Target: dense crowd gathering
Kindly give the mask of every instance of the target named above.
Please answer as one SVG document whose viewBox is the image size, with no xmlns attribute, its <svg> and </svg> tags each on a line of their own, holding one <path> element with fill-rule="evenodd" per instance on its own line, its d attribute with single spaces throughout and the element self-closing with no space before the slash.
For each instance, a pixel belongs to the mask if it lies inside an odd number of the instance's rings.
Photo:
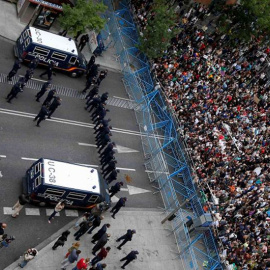
<svg viewBox="0 0 270 270">
<path fill-rule="evenodd" d="M 218 28 L 214 26 L 217 14 L 212 15 L 208 8 L 196 3 L 186 6 L 180 0 L 173 10 L 178 14 L 179 22 L 179 34 L 172 39 L 169 47 L 162 58 L 154 59 L 152 67 L 157 80 L 169 103 L 173 109 L 177 118 L 194 163 L 195 175 L 195 180 L 206 195 L 204 211 L 211 211 L 214 217 L 213 228 L 218 243 L 228 264 L 238 269 L 268 269 L 270 265 L 270 213 L 269 209 L 270 189 L 270 162 L 269 117 L 270 113 L 269 96 L 269 82 L 267 77 L 268 59 L 270 48 L 261 44 L 260 39 L 253 40 L 248 43 L 238 41 L 237 47 L 231 47 L 228 36 L 219 33 Z M 131 1 L 135 17 L 142 32 L 147 25 L 147 21 L 153 17 L 151 1 L 143 0 L 139 1 Z"/>
</svg>

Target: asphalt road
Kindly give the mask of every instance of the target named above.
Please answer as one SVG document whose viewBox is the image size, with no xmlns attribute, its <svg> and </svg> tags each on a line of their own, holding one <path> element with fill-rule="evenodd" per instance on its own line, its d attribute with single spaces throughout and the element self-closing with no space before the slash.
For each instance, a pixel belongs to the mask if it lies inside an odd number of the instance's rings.
<svg viewBox="0 0 270 270">
<path fill-rule="evenodd" d="M 73 219 L 63 213 L 50 224 L 47 224 L 46 208 L 40 208 L 40 214 L 36 216 L 26 215 L 24 209 L 16 220 L 4 214 L 3 207 L 12 207 L 21 191 L 22 185 L 22 179 L 28 167 L 33 163 L 33 159 L 44 157 L 65 161 L 99 166 L 97 152 L 94 146 L 95 141 L 89 115 L 83 108 L 84 100 L 77 98 L 62 96 L 62 106 L 58 108 L 50 120 L 43 121 L 40 128 L 36 127 L 33 119 L 40 109 L 41 104 L 35 101 L 36 90 L 26 88 L 23 93 L 19 93 L 18 98 L 13 100 L 11 105 L 4 100 L 13 85 L 6 83 L 0 83 L 0 179 L 1 183 L 0 196 L 0 222 L 8 223 L 7 233 L 17 238 L 7 249 L 2 249 L 0 253 L 0 269 L 4 268 L 20 256 L 27 248 L 36 246 Z M 138 129 L 133 111 L 113 106 L 108 106 L 109 114 L 113 128 L 113 139 L 117 145 L 128 148 L 117 153 L 118 167 L 122 168 L 119 179 L 125 182 L 124 189 L 127 185 L 148 190 L 149 192 L 130 195 L 127 189 L 119 195 L 128 197 L 128 207 L 143 208 L 154 208 L 163 205 L 159 195 L 151 195 L 153 190 L 146 173 L 143 164 L 144 158 Z M 127 98 L 119 73 L 109 72 L 108 76 L 101 84 L 100 93 L 107 91 L 113 96 Z M 0 73 L 7 74 L 11 68 L 14 60 L 12 43 L 0 40 Z M 76 89 L 83 89 L 85 78 L 74 79 L 62 74 L 58 73 L 53 79 L 54 84 Z M 39 79 L 38 75 L 43 71 L 37 68 L 33 77 Z M 125 180 L 125 175 L 129 175 L 132 180 L 127 184 Z M 25 72 L 26 66 L 19 71 L 22 76 Z M 32 208 L 36 206 L 26 206 Z"/>
</svg>

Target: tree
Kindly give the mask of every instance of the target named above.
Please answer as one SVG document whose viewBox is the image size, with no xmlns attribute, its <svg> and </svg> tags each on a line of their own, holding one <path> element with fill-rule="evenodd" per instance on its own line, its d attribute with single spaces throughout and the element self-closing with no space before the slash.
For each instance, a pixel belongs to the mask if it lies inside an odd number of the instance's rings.
<svg viewBox="0 0 270 270">
<path fill-rule="evenodd" d="M 144 53 L 151 59 L 159 57 L 164 55 L 164 51 L 167 49 L 170 44 L 171 38 L 175 36 L 176 32 L 175 28 L 176 20 L 176 15 L 173 9 L 168 7 L 165 0 L 154 0 L 152 7 L 152 13 L 150 14 L 154 17 L 148 18 L 148 23 L 145 29 L 142 33 L 142 35 L 139 39 L 139 43 L 138 48 Z"/>
<path fill-rule="evenodd" d="M 246 41 L 249 41 L 253 38 L 257 38 L 261 36 L 265 38 L 270 34 L 270 0 L 244 0 L 238 1 L 238 3 L 234 5 L 226 5 L 226 1 L 214 0 L 212 4 L 213 10 L 218 10 L 221 14 L 219 21 L 219 29 L 222 33 L 226 33 L 233 39 L 237 38 L 238 39 Z"/>
<path fill-rule="evenodd" d="M 91 30 L 95 30 L 98 32 L 104 27 L 105 23 L 105 19 L 101 18 L 100 14 L 108 8 L 102 3 L 95 3 L 91 0 L 87 1 L 88 0 L 77 0 L 76 6 L 72 8 L 71 6 L 66 4 L 62 4 L 63 8 L 63 14 L 59 18 L 59 22 L 62 28 L 69 33 L 75 35 L 79 32 L 84 33 L 87 29 Z"/>
</svg>

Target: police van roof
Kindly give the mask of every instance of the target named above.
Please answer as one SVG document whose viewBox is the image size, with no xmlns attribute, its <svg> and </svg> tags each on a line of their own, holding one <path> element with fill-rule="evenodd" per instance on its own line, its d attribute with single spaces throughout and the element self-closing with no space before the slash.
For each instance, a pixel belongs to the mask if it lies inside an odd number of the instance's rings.
<svg viewBox="0 0 270 270">
<path fill-rule="evenodd" d="M 89 192 L 100 193 L 99 175 L 97 170 L 86 166 L 68 163 L 52 160 L 47 159 L 43 159 L 44 165 L 44 170 L 43 175 L 44 179 L 44 183 L 55 186 L 59 186 L 67 188 L 76 189 Z"/>
<path fill-rule="evenodd" d="M 58 35 L 32 27 L 29 27 L 31 34 L 32 40 L 34 43 L 53 48 L 67 53 L 71 53 L 78 56 L 78 52 L 74 40 Z"/>
</svg>

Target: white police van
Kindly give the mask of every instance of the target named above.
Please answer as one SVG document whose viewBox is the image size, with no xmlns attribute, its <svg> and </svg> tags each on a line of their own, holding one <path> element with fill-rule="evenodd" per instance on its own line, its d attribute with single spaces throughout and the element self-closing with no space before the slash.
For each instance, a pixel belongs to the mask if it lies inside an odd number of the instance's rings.
<svg viewBox="0 0 270 270">
<path fill-rule="evenodd" d="M 68 38 L 45 31 L 33 27 L 27 26 L 17 40 L 14 49 L 17 57 L 29 62 L 36 57 L 40 60 L 39 64 L 47 66 L 51 63 L 55 63 L 55 69 L 57 69 L 68 73 L 72 77 L 78 77 L 84 74 L 86 70 L 87 63 L 84 56 L 82 54 L 77 48 L 76 43 L 70 38 Z"/>
<path fill-rule="evenodd" d="M 107 184 L 100 174 L 97 170 L 87 166 L 48 159 L 42 158 L 38 160 L 27 170 L 26 175 L 23 179 L 23 192 L 30 196 L 30 202 L 42 206 L 56 204 L 61 200 L 66 202 L 66 207 L 80 209 L 88 209 L 92 208 L 98 204 L 103 203 L 109 207 L 110 203 L 110 198 Z"/>
</svg>

